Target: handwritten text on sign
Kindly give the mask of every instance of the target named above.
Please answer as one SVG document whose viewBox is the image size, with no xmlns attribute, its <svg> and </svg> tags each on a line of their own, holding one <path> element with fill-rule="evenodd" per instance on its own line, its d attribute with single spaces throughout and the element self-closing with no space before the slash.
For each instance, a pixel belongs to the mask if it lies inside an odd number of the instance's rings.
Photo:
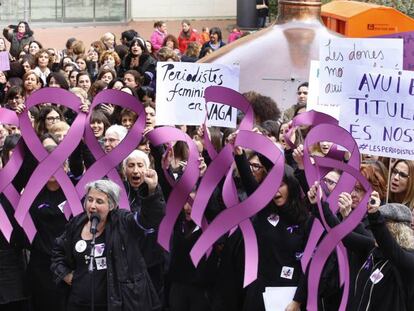
<svg viewBox="0 0 414 311">
<path fill-rule="evenodd" d="M 213 64 L 183 63 L 168 62 L 158 62 L 157 66 L 156 125 L 199 125 L 204 122 L 207 114 L 208 119 L 207 124 L 211 126 L 236 127 L 237 111 L 229 106 L 216 103 L 208 103 L 206 112 L 206 104 L 204 98 L 205 89 L 209 86 L 222 86 L 230 88 L 237 91 L 239 87 L 239 74 L 240 70 L 238 66 L 232 66 Z"/>
<path fill-rule="evenodd" d="M 390 157 L 414 160 L 414 71 L 398 71 L 390 69 L 376 69 L 359 66 L 352 66 L 347 69 L 354 79 L 344 81 L 344 91 L 347 95 L 341 105 L 339 121 L 340 125 L 349 131 L 357 142 L 361 153 Z"/>
<path fill-rule="evenodd" d="M 320 46 L 320 70 L 319 79 L 320 83 L 319 92 L 319 101 L 317 110 L 331 115 L 338 119 L 339 110 L 338 94 L 343 93 L 343 85 L 346 80 L 355 79 L 347 69 L 349 65 L 356 65 L 367 66 L 375 68 L 380 68 L 401 69 L 403 62 L 403 40 L 399 39 L 365 39 L 331 38 L 326 41 L 321 41 Z"/>
</svg>

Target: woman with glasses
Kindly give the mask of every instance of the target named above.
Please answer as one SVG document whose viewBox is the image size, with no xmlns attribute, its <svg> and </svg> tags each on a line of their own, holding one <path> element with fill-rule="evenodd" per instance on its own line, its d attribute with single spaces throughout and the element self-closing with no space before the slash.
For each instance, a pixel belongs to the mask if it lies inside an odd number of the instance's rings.
<svg viewBox="0 0 414 311">
<path fill-rule="evenodd" d="M 50 132 L 49 131 L 53 124 L 63 120 L 63 116 L 62 113 L 59 108 L 58 108 L 54 106 L 43 106 L 40 110 L 39 117 L 35 122 L 35 128 L 37 133 L 39 137 L 48 132 Z"/>
<path fill-rule="evenodd" d="M 414 205 L 414 185 L 413 181 L 414 171 L 414 161 L 406 160 L 397 160 L 392 167 L 391 172 L 389 184 L 389 202 L 395 203 L 399 203 L 403 204 L 407 206 L 413 211 Z"/>
</svg>

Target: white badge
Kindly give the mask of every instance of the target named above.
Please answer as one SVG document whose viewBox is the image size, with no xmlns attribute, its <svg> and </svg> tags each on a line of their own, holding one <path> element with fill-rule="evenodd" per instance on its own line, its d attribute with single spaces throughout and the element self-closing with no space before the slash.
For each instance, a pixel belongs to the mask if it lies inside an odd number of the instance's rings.
<svg viewBox="0 0 414 311">
<path fill-rule="evenodd" d="M 279 215 L 275 214 L 270 214 L 272 215 L 268 216 L 267 221 L 268 219 L 269 223 L 275 227 L 278 224 L 279 220 Z"/>
<path fill-rule="evenodd" d="M 380 282 L 384 276 L 380 270 L 378 269 L 377 269 L 371 274 L 370 279 L 374 285 L 375 284 L 376 284 Z"/>
<path fill-rule="evenodd" d="M 66 204 L 66 200 L 64 201 L 58 205 L 58 208 L 62 211 L 60 212 L 64 213 L 64 205 Z"/>
<path fill-rule="evenodd" d="M 95 257 L 99 257 L 103 255 L 105 247 L 105 243 L 99 243 L 101 244 L 96 244 L 95 246 L 95 250 L 94 255 Z"/>
<path fill-rule="evenodd" d="M 85 251 L 87 247 L 87 245 L 86 241 L 82 240 L 79 240 L 75 245 L 75 250 L 79 253 L 81 253 Z"/>
<path fill-rule="evenodd" d="M 106 261 L 106 257 L 102 257 L 98 258 L 95 258 L 95 261 L 97 270 L 102 270 L 107 269 Z"/>
<path fill-rule="evenodd" d="M 293 277 L 294 269 L 293 267 L 283 266 L 282 269 L 280 277 L 283 278 L 288 279 L 292 279 Z"/>
</svg>

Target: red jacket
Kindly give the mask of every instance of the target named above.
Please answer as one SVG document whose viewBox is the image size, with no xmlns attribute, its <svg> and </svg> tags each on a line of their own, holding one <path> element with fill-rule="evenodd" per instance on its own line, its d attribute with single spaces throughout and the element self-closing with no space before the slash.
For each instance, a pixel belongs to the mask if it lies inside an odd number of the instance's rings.
<svg viewBox="0 0 414 311">
<path fill-rule="evenodd" d="M 185 37 L 182 31 L 180 33 L 178 39 L 179 49 L 182 54 L 184 54 L 184 53 L 187 48 L 188 43 L 192 42 L 196 42 L 200 43 L 199 35 L 195 29 L 190 29 L 191 34 L 189 38 Z"/>
</svg>

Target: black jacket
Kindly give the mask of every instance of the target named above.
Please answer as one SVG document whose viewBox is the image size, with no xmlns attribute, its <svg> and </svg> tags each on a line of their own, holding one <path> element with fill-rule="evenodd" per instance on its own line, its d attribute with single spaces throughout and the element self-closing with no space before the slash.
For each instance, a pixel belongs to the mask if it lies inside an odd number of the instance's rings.
<svg viewBox="0 0 414 311">
<path fill-rule="evenodd" d="M 391 310 L 406 311 L 413 309 L 414 301 L 414 250 L 407 250 L 400 247 L 390 233 L 385 225 L 385 221 L 381 214 L 378 212 L 368 216 L 371 228 L 378 246 L 368 253 L 368 257 L 366 261 L 360 269 L 355 282 L 355 286 L 354 290 L 355 296 L 351 304 L 350 310 L 387 311 Z M 371 278 L 374 272 L 379 270 L 381 274 L 375 283 Z"/>
<path fill-rule="evenodd" d="M 145 198 L 148 208 L 142 209 L 137 222 L 135 218 L 137 214 L 121 209 L 114 210 L 109 213 L 105 229 L 105 239 L 107 247 L 107 283 L 108 311 L 121 311 L 154 310 L 160 307 L 159 299 L 150 280 L 141 250 L 144 234 L 142 227 L 146 228 L 157 227 L 163 215 L 162 195 L 158 192 Z M 63 235 L 57 239 L 53 250 L 51 270 L 55 273 L 55 283 L 65 285 L 63 279 L 67 274 L 76 269 L 72 252 L 76 241 L 74 237 L 76 232 L 84 226 L 87 221 L 87 217 L 84 213 L 75 217 L 69 222 Z"/>
</svg>

